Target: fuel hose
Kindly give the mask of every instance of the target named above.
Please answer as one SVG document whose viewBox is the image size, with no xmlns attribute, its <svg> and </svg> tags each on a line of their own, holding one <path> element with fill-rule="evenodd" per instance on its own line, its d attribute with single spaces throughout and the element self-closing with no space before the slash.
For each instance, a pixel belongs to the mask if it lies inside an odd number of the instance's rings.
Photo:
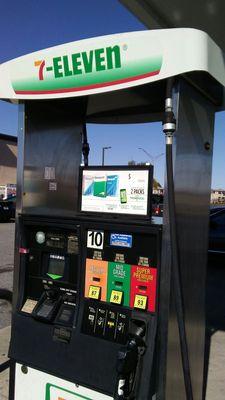
<svg viewBox="0 0 225 400">
<path fill-rule="evenodd" d="M 82 149 L 84 164 L 84 166 L 88 166 L 88 159 L 90 148 L 87 137 L 87 131 L 86 124 L 84 124 L 83 129 L 82 135 L 83 137 Z"/>
<path fill-rule="evenodd" d="M 0 300 L 5 300 L 11 303 L 12 301 L 12 291 L 11 291 L 7 289 L 0 289 Z"/>
<path fill-rule="evenodd" d="M 174 81 L 173 77 L 167 81 L 166 100 L 165 115 L 163 123 L 163 128 L 166 138 L 166 161 L 167 181 L 168 203 L 171 252 L 171 270 L 177 320 L 179 332 L 180 345 L 183 373 L 185 386 L 186 398 L 188 400 L 193 400 L 193 393 L 190 369 L 189 355 L 188 352 L 187 337 L 185 325 L 185 316 L 184 309 L 183 294 L 181 282 L 179 253 L 176 218 L 173 169 L 173 135 L 176 129 L 176 122 L 173 111 L 172 102 L 172 92 Z"/>
</svg>

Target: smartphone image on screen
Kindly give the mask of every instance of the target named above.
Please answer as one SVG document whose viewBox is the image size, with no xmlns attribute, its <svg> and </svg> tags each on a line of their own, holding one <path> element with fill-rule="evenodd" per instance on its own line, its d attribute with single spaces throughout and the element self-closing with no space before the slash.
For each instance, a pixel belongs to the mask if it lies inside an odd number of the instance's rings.
<svg viewBox="0 0 225 400">
<path fill-rule="evenodd" d="M 121 189 L 120 192 L 120 200 L 121 204 L 123 204 L 127 203 L 127 194 L 126 189 Z"/>
</svg>

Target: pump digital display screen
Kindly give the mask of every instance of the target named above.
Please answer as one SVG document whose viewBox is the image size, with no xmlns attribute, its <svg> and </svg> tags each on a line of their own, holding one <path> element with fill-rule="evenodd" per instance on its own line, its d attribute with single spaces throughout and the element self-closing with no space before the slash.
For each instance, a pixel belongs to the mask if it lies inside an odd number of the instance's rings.
<svg viewBox="0 0 225 400">
<path fill-rule="evenodd" d="M 131 167 L 113 167 L 109 168 L 99 167 L 92 167 L 82 168 L 81 173 L 81 192 L 81 211 L 86 212 L 137 215 L 138 216 L 148 216 L 149 212 L 150 192 L 152 184 L 152 166 L 139 166 Z"/>
<path fill-rule="evenodd" d="M 49 275 L 60 276 L 62 277 L 64 275 L 65 267 L 65 257 L 60 255 L 50 254 L 49 259 L 48 273 Z"/>
</svg>

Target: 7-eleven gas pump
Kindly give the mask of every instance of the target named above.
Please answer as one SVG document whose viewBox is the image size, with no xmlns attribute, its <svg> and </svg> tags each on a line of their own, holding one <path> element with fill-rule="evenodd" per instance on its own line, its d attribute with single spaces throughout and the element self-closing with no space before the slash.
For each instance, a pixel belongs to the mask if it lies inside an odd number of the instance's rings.
<svg viewBox="0 0 225 400">
<path fill-rule="evenodd" d="M 19 103 L 18 164 L 18 200 L 17 209 L 12 333 L 9 354 L 11 360 L 10 383 L 10 400 L 94 400 L 201 399 L 204 361 L 204 297 L 214 117 L 216 111 L 223 101 L 221 88 L 225 85 L 224 56 L 219 47 L 203 32 L 192 29 L 172 29 L 118 34 L 74 42 L 35 52 L 0 65 L 0 98 Z M 151 217 L 151 200 L 153 171 L 151 166 L 89 166 L 88 161 L 89 148 L 87 123 L 133 123 L 162 121 L 162 132 L 165 136 L 167 162 L 166 189 L 163 219 Z"/>
</svg>

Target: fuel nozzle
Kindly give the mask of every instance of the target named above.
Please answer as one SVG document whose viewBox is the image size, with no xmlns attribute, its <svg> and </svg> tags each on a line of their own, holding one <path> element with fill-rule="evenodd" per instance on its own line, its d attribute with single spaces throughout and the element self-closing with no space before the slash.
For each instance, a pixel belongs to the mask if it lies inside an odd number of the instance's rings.
<svg viewBox="0 0 225 400">
<path fill-rule="evenodd" d="M 132 320 L 130 324 L 130 328 L 129 337 L 132 341 L 132 338 L 136 343 L 138 347 L 145 347 L 144 337 L 146 332 L 146 326 L 144 322 L 142 321 L 136 320 Z"/>
<path fill-rule="evenodd" d="M 129 338 L 127 344 L 119 350 L 117 360 L 117 384 L 115 393 L 114 400 L 120 400 L 131 399 L 133 391 L 134 384 L 137 367 L 140 356 L 144 354 L 145 344 L 144 340 L 144 336 L 146 331 L 146 327 L 144 323 L 136 320 L 131 322 L 130 329 Z"/>
<path fill-rule="evenodd" d="M 51 288 L 51 290 L 49 287 L 47 291 L 46 289 L 46 295 L 49 300 L 57 300 L 57 299 L 59 296 L 59 290 Z"/>
<path fill-rule="evenodd" d="M 82 147 L 82 151 L 84 159 L 84 164 L 87 165 L 88 165 L 88 156 L 90 151 L 90 147 L 88 142 L 83 142 Z"/>
</svg>

